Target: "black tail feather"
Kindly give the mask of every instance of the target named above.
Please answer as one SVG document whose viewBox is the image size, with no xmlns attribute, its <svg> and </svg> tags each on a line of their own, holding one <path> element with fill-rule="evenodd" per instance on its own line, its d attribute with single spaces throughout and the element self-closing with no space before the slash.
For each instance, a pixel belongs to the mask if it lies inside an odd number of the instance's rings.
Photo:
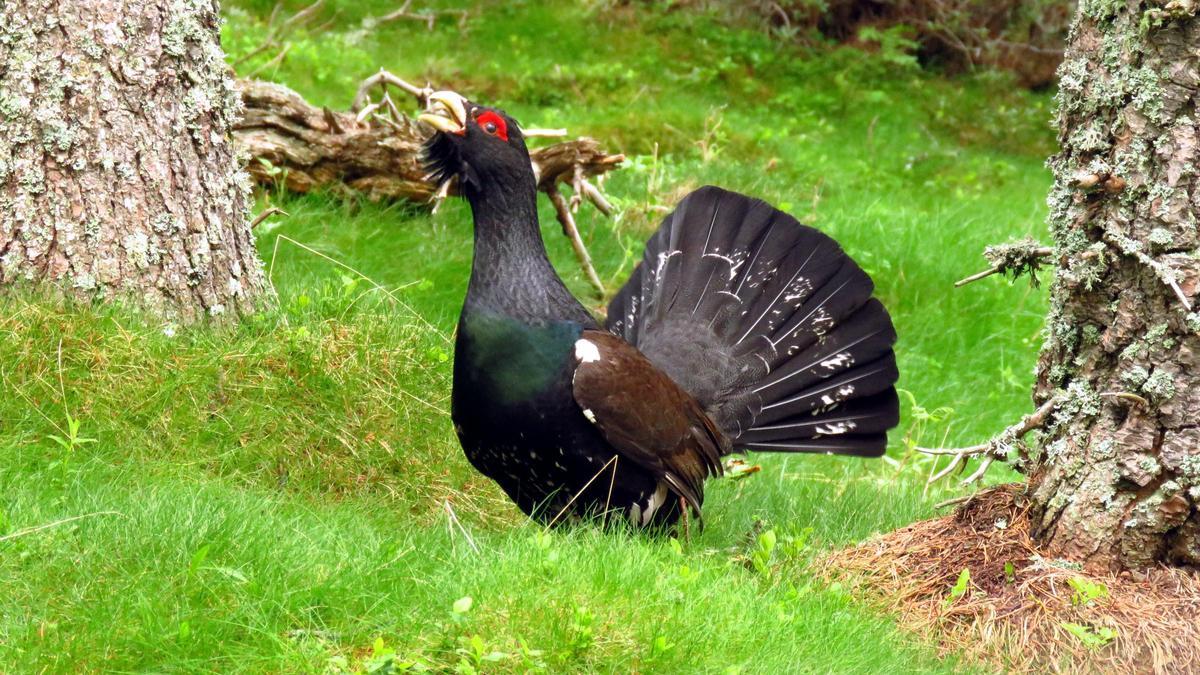
<svg viewBox="0 0 1200 675">
<path fill-rule="evenodd" d="M 740 449 L 878 456 L 886 449 L 886 431 L 898 423 L 898 399 L 893 385 L 898 377 L 893 349 L 896 335 L 886 308 L 872 296 L 873 282 L 833 239 L 761 201 L 708 186 L 686 196 L 647 244 L 642 262 L 609 305 L 609 328 L 636 346 L 697 398 Z"/>
</svg>

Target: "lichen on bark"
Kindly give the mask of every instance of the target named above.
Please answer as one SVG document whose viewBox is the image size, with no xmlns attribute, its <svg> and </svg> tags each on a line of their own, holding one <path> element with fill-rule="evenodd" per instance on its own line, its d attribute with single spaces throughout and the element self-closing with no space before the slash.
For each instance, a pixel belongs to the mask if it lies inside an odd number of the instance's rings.
<svg viewBox="0 0 1200 675">
<path fill-rule="evenodd" d="M 1064 400 L 1025 462 L 1034 509 L 1034 532 L 1051 553 L 1109 568 L 1139 568 L 1158 563 L 1200 565 L 1200 352 L 1200 324 L 1194 311 L 1200 285 L 1200 242 L 1195 215 L 1200 208 L 1200 183 L 1195 170 L 1199 145 L 1195 112 L 1200 86 L 1200 23 L 1191 11 L 1162 16 L 1162 3 L 1126 0 L 1085 0 L 1080 6 L 1060 74 L 1058 125 L 1062 151 L 1049 162 L 1056 181 L 1049 198 L 1051 230 L 1059 257 L 1034 397 L 1039 404 L 1059 395 Z"/>
<path fill-rule="evenodd" d="M 49 282 L 70 295 L 105 299 L 126 297 L 181 320 L 254 309 L 267 288 L 248 223 L 249 181 L 236 159 L 229 132 L 241 114 L 241 101 L 219 45 L 219 15 L 216 0 L 25 0 L 0 3 L 0 283 Z"/>
</svg>

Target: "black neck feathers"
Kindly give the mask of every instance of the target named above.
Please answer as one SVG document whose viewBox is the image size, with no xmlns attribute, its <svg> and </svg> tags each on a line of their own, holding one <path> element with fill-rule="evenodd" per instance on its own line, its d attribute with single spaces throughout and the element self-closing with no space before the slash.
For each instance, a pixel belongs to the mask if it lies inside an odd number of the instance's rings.
<svg viewBox="0 0 1200 675">
<path fill-rule="evenodd" d="M 500 175 L 483 176 L 465 191 L 474 216 L 474 257 L 465 310 L 481 309 L 505 314 L 531 322 L 569 320 L 594 325 L 594 320 L 564 285 L 549 261 L 541 235 L 537 206 L 536 181 L 530 165 L 526 163 L 522 168 L 514 167 Z"/>
</svg>

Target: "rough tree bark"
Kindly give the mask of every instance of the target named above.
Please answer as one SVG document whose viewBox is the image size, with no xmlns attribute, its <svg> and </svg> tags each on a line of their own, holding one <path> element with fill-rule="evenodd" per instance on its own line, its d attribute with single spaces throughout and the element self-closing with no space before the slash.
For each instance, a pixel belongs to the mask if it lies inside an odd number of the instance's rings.
<svg viewBox="0 0 1200 675">
<path fill-rule="evenodd" d="M 126 297 L 182 320 L 251 309 L 267 288 L 247 219 L 250 179 L 238 166 L 228 132 L 243 108 L 220 49 L 218 3 L 213 0 L 0 0 L 0 285 L 23 281 L 52 283 L 70 294 L 106 299 Z"/>
<path fill-rule="evenodd" d="M 1034 531 L 1049 554 L 1116 569 L 1137 569 L 1157 563 L 1200 565 L 1200 314 L 1195 311 L 1200 274 L 1200 237 L 1196 228 L 1200 202 L 1200 142 L 1196 108 L 1200 91 L 1200 25 L 1193 0 L 1082 0 L 1062 67 L 1058 118 L 1061 152 L 1050 162 L 1056 181 L 1050 196 L 1051 227 L 1059 263 L 1053 287 L 1046 339 L 1039 361 L 1035 400 L 1053 409 L 1044 433 L 1026 458 L 1023 469 L 1029 476 Z"/>
</svg>

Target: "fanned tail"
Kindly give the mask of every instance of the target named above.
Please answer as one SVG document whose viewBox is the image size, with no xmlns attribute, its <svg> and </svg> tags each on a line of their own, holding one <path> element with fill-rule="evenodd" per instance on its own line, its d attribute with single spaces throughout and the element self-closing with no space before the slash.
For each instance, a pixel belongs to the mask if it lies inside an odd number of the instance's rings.
<svg viewBox="0 0 1200 675">
<path fill-rule="evenodd" d="M 886 308 L 872 296 L 873 281 L 832 238 L 759 200 L 709 186 L 687 195 L 649 241 L 642 261 L 608 307 L 608 328 L 639 348 L 647 357 L 699 400 L 739 449 L 785 452 L 819 452 L 876 457 L 886 450 L 886 431 L 898 424 L 899 406 L 894 386 L 898 376 L 893 348 L 896 335 Z"/>
</svg>

